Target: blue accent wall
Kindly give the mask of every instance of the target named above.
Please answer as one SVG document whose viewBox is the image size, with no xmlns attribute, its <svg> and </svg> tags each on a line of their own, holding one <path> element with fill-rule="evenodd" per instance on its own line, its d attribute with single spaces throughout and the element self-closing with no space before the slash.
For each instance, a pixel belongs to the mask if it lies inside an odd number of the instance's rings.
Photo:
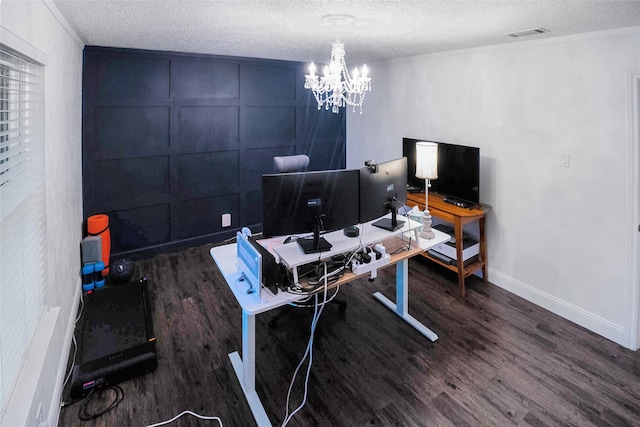
<svg viewBox="0 0 640 427">
<path fill-rule="evenodd" d="M 109 214 L 113 258 L 128 256 L 136 258 L 196 245 L 221 241 L 232 236 L 245 225 L 259 232 L 262 219 L 261 174 L 273 172 L 273 155 L 309 154 L 311 170 L 345 168 L 345 112 L 337 114 L 318 109 L 311 93 L 303 87 L 306 64 L 280 61 L 96 47 L 86 47 L 84 51 L 83 88 L 83 201 L 85 218 L 96 213 Z M 222 228 L 221 216 L 224 212 L 232 214 L 232 227 Z"/>
</svg>

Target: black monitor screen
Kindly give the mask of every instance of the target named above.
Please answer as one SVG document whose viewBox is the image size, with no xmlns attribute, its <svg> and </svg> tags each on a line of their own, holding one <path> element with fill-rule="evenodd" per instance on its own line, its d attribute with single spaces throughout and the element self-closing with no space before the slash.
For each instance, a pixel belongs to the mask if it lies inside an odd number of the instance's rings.
<svg viewBox="0 0 640 427">
<path fill-rule="evenodd" d="M 402 206 L 406 202 L 407 182 L 407 159 L 404 157 L 397 159 L 378 164 L 379 165 L 365 167 L 360 170 L 360 222 L 364 223 L 373 220 L 382 216 L 389 212 L 396 213 L 398 206 Z M 394 225 L 392 229 L 398 228 Z"/>
<path fill-rule="evenodd" d="M 438 142 L 438 178 L 430 181 L 431 191 L 458 200 L 478 204 L 480 197 L 480 149 L 475 147 Z M 403 154 L 408 160 L 408 174 L 407 178 L 409 186 L 424 190 L 425 180 L 416 178 L 416 153 L 415 146 L 419 139 L 403 138 Z"/>
<path fill-rule="evenodd" d="M 359 170 L 330 170 L 321 171 L 262 175 L 263 214 L 263 237 L 284 236 L 320 231 L 331 231 L 357 224 L 359 219 Z M 326 249 L 314 247 L 310 249 L 311 252 Z"/>
</svg>

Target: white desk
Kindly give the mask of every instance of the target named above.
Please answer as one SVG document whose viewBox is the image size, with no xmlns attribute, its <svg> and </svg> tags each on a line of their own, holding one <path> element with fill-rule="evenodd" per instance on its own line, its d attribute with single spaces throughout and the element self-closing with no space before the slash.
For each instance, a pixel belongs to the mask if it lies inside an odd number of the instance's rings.
<svg viewBox="0 0 640 427">
<path fill-rule="evenodd" d="M 342 230 L 326 234 L 325 237 L 333 246 L 330 251 L 313 254 L 305 254 L 296 242 L 283 245 L 277 245 L 271 248 L 285 265 L 292 269 L 310 262 L 327 259 L 336 254 L 352 251 L 363 245 L 369 245 L 404 235 L 407 241 L 411 240 L 412 250 L 394 254 L 389 265 L 396 264 L 396 304 L 377 291 L 373 296 L 413 327 L 432 341 L 437 340 L 437 335 L 408 314 L 408 259 L 421 252 L 449 240 L 449 236 L 435 229 L 436 238 L 430 240 L 420 239 L 416 243 L 415 230 L 422 225 L 402 217 L 401 219 L 407 221 L 402 229 L 392 232 L 373 227 L 368 223 L 360 226 L 362 234 L 356 238 L 350 238 L 343 235 Z M 236 247 L 235 243 L 211 248 L 210 253 L 224 277 L 242 309 L 242 359 L 237 351 L 228 354 L 258 427 L 272 426 L 255 389 L 255 319 L 256 315 L 304 298 L 303 296 L 280 292 L 276 296 L 267 291 L 263 292 L 263 300 L 257 301 L 252 295 L 248 295 L 234 285 L 241 274 L 237 273 Z M 366 275 L 356 276 L 348 272 L 343 278 L 331 286 L 336 286 Z"/>
</svg>

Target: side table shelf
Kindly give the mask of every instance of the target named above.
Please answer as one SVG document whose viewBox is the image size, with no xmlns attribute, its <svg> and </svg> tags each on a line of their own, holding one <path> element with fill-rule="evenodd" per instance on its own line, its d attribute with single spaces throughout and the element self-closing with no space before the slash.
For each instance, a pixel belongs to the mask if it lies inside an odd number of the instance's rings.
<svg viewBox="0 0 640 427">
<path fill-rule="evenodd" d="M 482 270 L 482 277 L 484 282 L 488 283 L 487 268 L 487 257 L 485 231 L 485 211 L 482 207 L 463 208 L 447 203 L 442 200 L 442 196 L 436 193 L 429 193 L 429 211 L 432 217 L 438 218 L 449 223 L 453 224 L 455 241 L 457 265 L 450 264 L 431 256 L 425 252 L 421 255 L 432 261 L 452 271 L 457 273 L 460 290 L 462 297 L 466 297 L 465 279 L 480 269 Z M 478 220 L 479 226 L 479 253 L 476 261 L 468 263 L 460 262 L 463 258 L 463 229 L 464 225 Z M 407 204 L 411 207 L 417 205 L 422 210 L 424 210 L 425 197 L 424 193 L 407 193 Z"/>
</svg>

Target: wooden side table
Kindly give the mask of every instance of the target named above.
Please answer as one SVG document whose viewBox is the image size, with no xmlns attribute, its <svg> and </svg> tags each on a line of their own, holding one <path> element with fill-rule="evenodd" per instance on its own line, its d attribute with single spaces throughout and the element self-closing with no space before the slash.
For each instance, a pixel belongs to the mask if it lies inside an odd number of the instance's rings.
<svg viewBox="0 0 640 427">
<path fill-rule="evenodd" d="M 485 232 L 485 210 L 481 207 L 463 208 L 444 202 L 442 195 L 435 193 L 429 193 L 428 201 L 430 215 L 452 224 L 453 224 L 455 241 L 457 263 L 454 265 L 433 257 L 426 252 L 422 253 L 422 256 L 448 269 L 457 273 L 459 286 L 462 297 L 466 297 L 465 279 L 480 269 L 482 269 L 482 277 L 484 282 L 488 283 L 487 268 L 487 256 Z M 479 226 L 479 252 L 477 260 L 471 262 L 465 265 L 466 263 L 459 261 L 463 259 L 463 229 L 464 225 L 478 220 Z M 424 193 L 407 193 L 407 204 L 411 207 L 416 205 L 424 211 L 425 197 Z"/>
</svg>

